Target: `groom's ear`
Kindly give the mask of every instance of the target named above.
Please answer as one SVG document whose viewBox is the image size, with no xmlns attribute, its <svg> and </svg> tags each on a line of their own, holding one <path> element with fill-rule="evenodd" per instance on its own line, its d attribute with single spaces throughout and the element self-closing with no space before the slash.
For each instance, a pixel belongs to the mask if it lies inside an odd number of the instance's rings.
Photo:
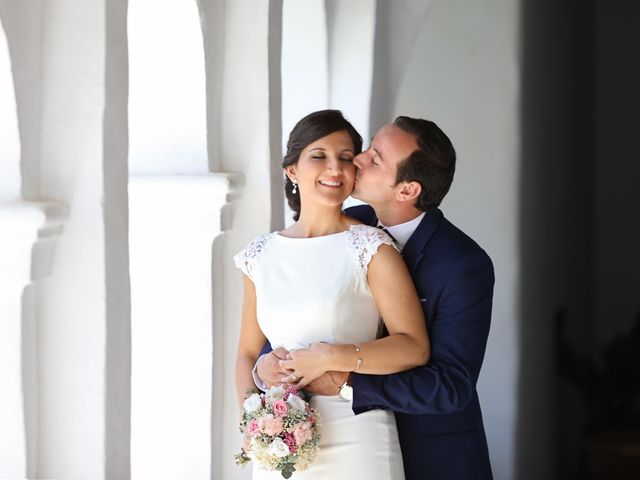
<svg viewBox="0 0 640 480">
<path fill-rule="evenodd" d="M 420 194 L 422 190 L 422 187 L 420 183 L 415 181 L 410 182 L 401 182 L 398 186 L 400 187 L 397 193 L 397 200 L 402 202 L 411 201 L 415 200 Z"/>
</svg>

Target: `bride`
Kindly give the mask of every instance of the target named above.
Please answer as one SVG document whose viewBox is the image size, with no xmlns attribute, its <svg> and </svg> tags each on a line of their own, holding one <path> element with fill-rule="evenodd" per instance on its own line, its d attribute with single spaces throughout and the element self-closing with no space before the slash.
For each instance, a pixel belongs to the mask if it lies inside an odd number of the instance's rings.
<svg viewBox="0 0 640 480">
<path fill-rule="evenodd" d="M 291 132 L 283 165 L 286 178 L 285 191 L 296 222 L 287 229 L 258 237 L 233 258 L 243 274 L 244 295 L 241 327 L 236 366 L 236 389 L 241 406 L 247 389 L 255 387 L 251 371 L 267 339 L 274 348 L 283 347 L 291 352 L 283 364 L 301 389 L 328 371 L 390 374 L 427 364 L 430 348 L 422 310 L 409 274 L 390 237 L 379 229 L 361 224 L 341 212 L 342 203 L 350 194 L 356 180 L 353 159 L 362 150 L 362 139 L 350 123 L 336 109 L 311 113 L 298 122 Z M 368 478 L 395 480 L 404 478 L 401 455 L 393 412 L 374 409 L 355 416 L 350 402 L 336 392 L 336 396 L 313 396 L 310 402 L 322 415 L 320 451 L 310 469 L 296 472 L 295 478 L 329 480 Z M 254 466 L 253 479 L 281 478 L 280 473 L 261 470 Z M 379 339 L 383 325 L 389 335 Z"/>
</svg>

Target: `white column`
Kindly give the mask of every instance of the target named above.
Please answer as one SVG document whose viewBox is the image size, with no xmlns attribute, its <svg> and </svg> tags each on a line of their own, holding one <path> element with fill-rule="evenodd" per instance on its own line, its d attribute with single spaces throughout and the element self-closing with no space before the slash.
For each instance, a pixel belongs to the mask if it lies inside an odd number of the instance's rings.
<svg viewBox="0 0 640 480">
<path fill-rule="evenodd" d="M 42 478 L 80 478 L 98 480 L 129 477 L 129 393 L 130 355 L 126 180 L 127 123 L 126 119 L 127 77 L 126 54 L 126 0 L 96 1 L 80 5 L 72 0 L 54 0 L 41 3 L 42 31 L 32 33 L 41 37 L 42 53 L 40 191 L 42 197 L 59 199 L 70 207 L 64 235 L 57 244 L 55 267 L 48 279 L 40 284 L 37 289 L 39 397 L 37 457 L 37 477 Z"/>
<path fill-rule="evenodd" d="M 356 0 L 348 2 L 337 0 L 325 0 L 327 16 L 329 107 L 341 110 L 345 116 L 354 126 L 363 137 L 363 148 L 367 147 L 371 134 L 369 130 L 370 124 L 374 60 L 374 42 L 376 27 L 376 0 Z M 344 204 L 345 208 L 362 202 L 349 197 Z"/>
<path fill-rule="evenodd" d="M 200 175 L 176 175 L 132 176 L 129 183 L 131 227 L 130 231 L 133 358 L 133 387 L 132 410 L 134 416 L 132 444 L 132 478 L 137 479 L 209 479 L 212 471 L 212 413 L 216 406 L 212 404 L 213 326 L 213 283 L 218 272 L 213 268 L 214 240 L 226 227 L 222 214 L 224 206 L 237 196 L 242 177 L 229 174 L 204 174 Z"/>
<path fill-rule="evenodd" d="M 61 230 L 61 222 L 66 210 L 61 204 L 50 202 L 22 202 L 22 184 L 33 184 L 33 178 L 26 178 L 32 169 L 21 166 L 21 154 L 31 161 L 32 149 L 21 150 L 20 133 L 27 139 L 33 138 L 33 130 L 27 120 L 32 120 L 33 111 L 17 101 L 13 73 L 24 82 L 26 65 L 33 65 L 33 59 L 25 55 L 24 34 L 33 24 L 33 5 L 23 4 L 19 5 L 3 4 L 0 12 L 2 19 L 0 26 L 0 137 L 0 381 L 3 387 L 0 401 L 0 478 L 26 478 L 35 472 L 38 421 L 37 376 L 37 319 L 35 313 L 34 283 L 50 273 L 53 259 L 54 243 Z M 14 65 L 9 54 L 9 47 L 2 24 L 10 25 Z M 19 127 L 18 106 L 22 107 L 22 133 Z M 27 103 L 31 105 L 38 92 L 32 92 Z M 25 87 L 21 85 L 18 91 L 23 92 Z"/>
<path fill-rule="evenodd" d="M 376 0 L 354 0 L 347 2 L 336 0 L 326 0 L 329 78 L 329 106 L 343 111 L 344 115 L 351 121 L 362 136 L 366 145 L 370 137 L 369 124 L 373 71 Z"/>
<path fill-rule="evenodd" d="M 283 3 L 282 18 L 282 112 L 283 142 L 285 146 L 289 133 L 297 121 L 307 114 L 317 110 L 329 108 L 329 70 L 327 18 L 324 0 L 307 0 L 303 1 L 289 0 Z"/>
<path fill-rule="evenodd" d="M 59 204 L 14 201 L 0 203 L 0 293 L 0 380 L 3 386 L 0 400 L 0 478 L 25 478 L 33 471 L 35 440 L 37 433 L 37 367 L 36 324 L 31 295 L 25 295 L 25 288 L 48 275 L 51 269 L 56 238 L 61 232 L 61 222 L 66 210 Z"/>
<path fill-rule="evenodd" d="M 226 171 L 236 171 L 244 174 L 245 182 L 242 196 L 233 207 L 233 227 L 218 244 L 216 270 L 221 273 L 223 281 L 214 292 L 215 298 L 224 298 L 223 305 L 214 320 L 215 350 L 219 356 L 214 373 L 214 427 L 217 433 L 215 479 L 231 480 L 250 477 L 250 470 L 235 466 L 234 457 L 242 443 L 238 428 L 238 409 L 234 385 L 234 370 L 238 338 L 242 291 L 241 273 L 233 267 L 231 257 L 256 235 L 281 228 L 283 223 L 282 210 L 283 200 L 281 154 L 278 147 L 281 141 L 280 94 L 280 45 L 282 1 L 239 0 L 225 3 L 225 16 L 226 32 L 224 50 L 224 70 L 222 102 L 221 168 Z"/>
</svg>

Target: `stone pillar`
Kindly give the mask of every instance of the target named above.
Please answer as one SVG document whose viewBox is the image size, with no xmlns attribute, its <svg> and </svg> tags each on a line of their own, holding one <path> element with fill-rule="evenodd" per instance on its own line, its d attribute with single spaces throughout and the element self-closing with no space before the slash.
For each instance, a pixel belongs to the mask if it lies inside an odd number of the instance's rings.
<svg viewBox="0 0 640 480">
<path fill-rule="evenodd" d="M 0 478 L 26 478 L 34 472 L 35 439 L 37 428 L 37 328 L 34 313 L 33 297 L 25 292 L 25 288 L 47 276 L 51 270 L 55 242 L 61 231 L 61 223 L 66 211 L 61 204 L 14 201 L 0 203 L 0 293 L 0 380 L 3 386 L 0 403 Z"/>
<path fill-rule="evenodd" d="M 27 26 L 31 4 L 14 5 L 2 3 L 0 9 L 0 103 L 3 107 L 0 111 L 0 381 L 3 386 L 0 407 L 0 478 L 25 478 L 34 474 L 37 439 L 38 417 L 37 323 L 34 293 L 35 282 L 47 276 L 51 271 L 55 241 L 62 229 L 61 223 L 66 211 L 62 204 L 51 202 L 26 202 L 22 200 L 25 180 L 30 170 L 23 165 L 23 158 L 32 159 L 29 146 L 25 151 L 21 147 L 20 137 L 29 139 L 29 126 L 27 122 L 33 112 L 16 101 L 16 91 L 22 92 L 24 87 L 14 88 L 14 75 L 19 80 L 24 80 L 29 62 L 23 59 L 25 34 L 16 24 L 22 22 Z M 12 30 L 6 39 L 2 26 L 11 24 Z M 8 39 L 12 41 L 12 55 L 10 55 Z M 17 59 L 14 65 L 10 57 Z"/>
<path fill-rule="evenodd" d="M 371 136 L 369 126 L 372 84 L 373 80 L 374 41 L 376 22 L 376 0 L 358 0 L 347 2 L 336 0 L 326 0 L 327 22 L 329 81 L 329 106 L 343 111 L 344 115 L 352 122 L 362 136 L 366 146 Z"/>
<path fill-rule="evenodd" d="M 282 105 L 283 145 L 285 145 L 290 131 L 300 118 L 311 112 L 329 107 L 329 41 L 327 29 L 327 14 L 324 0 L 308 0 L 304 2 L 288 1 L 284 3 L 282 14 Z"/>
<path fill-rule="evenodd" d="M 212 369 L 214 352 L 213 313 L 213 284 L 219 273 L 214 260 L 214 240 L 226 227 L 222 213 L 225 205 L 237 196 L 242 177 L 237 175 L 212 173 L 200 175 L 174 175 L 132 176 L 130 180 L 131 229 L 130 233 L 133 354 L 133 400 L 134 425 L 132 441 L 133 478 L 172 479 L 178 478 L 209 479 L 212 471 L 212 416 L 218 407 L 211 399 L 214 391 Z"/>
<path fill-rule="evenodd" d="M 44 198 L 56 198 L 68 205 L 69 213 L 64 235 L 57 244 L 55 265 L 49 278 L 37 288 L 38 343 L 38 401 L 37 476 L 44 478 L 84 478 L 94 480 L 129 477 L 129 409 L 130 345 L 127 230 L 128 224 L 126 184 L 127 170 L 127 130 L 126 0 L 92 2 L 79 8 L 77 2 L 70 0 L 54 0 L 40 3 L 42 30 L 31 33 L 41 38 L 41 119 L 39 127 L 41 146 L 39 164 L 40 195 Z"/>
<path fill-rule="evenodd" d="M 217 465 L 212 478 L 228 480 L 250 477 L 250 471 L 236 466 L 233 458 L 241 444 L 237 423 L 239 414 L 235 391 L 234 369 L 239 330 L 242 294 L 241 274 L 233 265 L 231 257 L 256 235 L 281 228 L 283 223 L 283 197 L 280 143 L 281 139 L 280 98 L 280 53 L 282 1 L 239 0 L 225 3 L 224 73 L 222 97 L 221 154 L 220 164 L 223 171 L 235 171 L 244 174 L 245 184 L 242 196 L 233 207 L 233 227 L 216 246 L 218 263 L 214 267 L 224 281 L 214 292 L 214 298 L 224 298 L 223 305 L 214 318 L 214 349 L 219 360 L 214 371 L 214 427 L 216 434 Z"/>
</svg>

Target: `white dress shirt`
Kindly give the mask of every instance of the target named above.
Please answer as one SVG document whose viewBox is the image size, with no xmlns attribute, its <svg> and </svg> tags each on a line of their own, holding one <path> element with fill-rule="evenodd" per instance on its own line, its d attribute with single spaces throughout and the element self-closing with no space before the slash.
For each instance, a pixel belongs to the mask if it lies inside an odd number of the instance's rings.
<svg viewBox="0 0 640 480">
<path fill-rule="evenodd" d="M 378 227 L 383 227 L 395 241 L 399 249 L 402 250 L 411 236 L 417 228 L 426 213 L 424 212 L 414 219 L 407 222 L 392 226 L 385 226 L 378 220 Z"/>
</svg>

